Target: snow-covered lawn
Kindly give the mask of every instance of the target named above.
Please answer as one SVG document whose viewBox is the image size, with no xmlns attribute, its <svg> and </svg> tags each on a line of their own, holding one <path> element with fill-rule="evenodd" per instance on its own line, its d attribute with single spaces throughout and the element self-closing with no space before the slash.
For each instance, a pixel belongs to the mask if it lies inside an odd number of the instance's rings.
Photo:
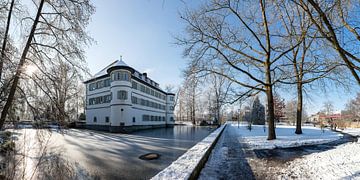
<svg viewBox="0 0 360 180">
<path fill-rule="evenodd" d="M 303 157 L 287 163 L 284 170 L 282 169 L 278 179 L 330 179 L 328 180 L 337 179 L 360 179 L 360 143 L 349 143 L 338 146 L 334 149 L 322 152 L 310 154 Z"/>
<path fill-rule="evenodd" d="M 360 128 L 347 128 L 343 130 L 339 130 L 345 133 L 349 134 L 353 136 L 357 136 L 360 137 Z"/>
<path fill-rule="evenodd" d="M 247 143 L 248 147 L 252 149 L 270 149 L 279 148 L 294 147 L 306 145 L 320 144 L 330 142 L 341 138 L 342 134 L 334 132 L 330 130 L 326 129 L 323 132 L 320 128 L 305 126 L 307 127 L 302 127 L 303 134 L 299 135 L 295 134 L 295 126 L 277 125 L 276 128 L 276 140 L 267 141 L 268 128 L 261 125 L 253 125 L 251 131 L 247 129 L 247 125 L 243 124 L 240 124 L 238 131 L 242 137 L 241 141 L 242 140 Z M 238 126 L 235 122 L 232 126 L 236 127 Z"/>
</svg>

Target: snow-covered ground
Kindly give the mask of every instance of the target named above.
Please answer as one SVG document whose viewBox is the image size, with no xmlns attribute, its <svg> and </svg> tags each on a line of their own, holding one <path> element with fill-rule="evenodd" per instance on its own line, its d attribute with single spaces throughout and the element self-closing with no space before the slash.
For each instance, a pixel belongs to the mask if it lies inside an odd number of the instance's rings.
<svg viewBox="0 0 360 180">
<path fill-rule="evenodd" d="M 277 125 L 276 128 L 276 140 L 267 141 L 268 130 L 266 126 L 260 125 L 252 125 L 252 131 L 248 130 L 247 125 L 243 124 L 238 125 L 235 123 L 231 124 L 231 125 L 238 128 L 238 132 L 242 138 L 240 139 L 243 141 L 252 149 L 270 149 L 279 148 L 296 147 L 305 145 L 309 145 L 320 144 L 329 142 L 340 139 L 344 135 L 332 131 L 327 129 L 321 130 L 320 128 L 312 127 L 306 126 L 308 127 L 302 127 L 303 133 L 299 135 L 295 134 L 295 126 Z"/>
<path fill-rule="evenodd" d="M 322 152 L 310 154 L 303 157 L 287 163 L 286 162 L 285 169 L 281 169 L 279 174 L 278 179 L 325 179 L 329 180 L 336 179 L 360 179 L 360 143 L 353 142 L 355 143 L 348 143 L 338 146 L 334 149 Z"/>
<path fill-rule="evenodd" d="M 340 129 L 340 131 L 345 132 L 343 133 L 351 134 L 349 135 L 360 137 L 360 128 L 347 128 L 343 130 Z"/>
</svg>

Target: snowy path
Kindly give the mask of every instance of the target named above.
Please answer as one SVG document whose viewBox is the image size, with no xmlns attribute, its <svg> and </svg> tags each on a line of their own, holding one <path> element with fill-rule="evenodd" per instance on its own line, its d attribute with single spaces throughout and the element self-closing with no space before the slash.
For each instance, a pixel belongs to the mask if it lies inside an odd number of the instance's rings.
<svg viewBox="0 0 360 180">
<path fill-rule="evenodd" d="M 217 143 L 210 156 L 205 166 L 202 170 L 199 178 L 200 180 L 219 179 L 254 179 L 254 176 L 250 167 L 246 159 L 247 154 L 245 149 L 243 148 L 243 144 L 239 142 L 240 135 L 237 131 L 236 127 L 232 126 L 227 126 Z"/>
</svg>

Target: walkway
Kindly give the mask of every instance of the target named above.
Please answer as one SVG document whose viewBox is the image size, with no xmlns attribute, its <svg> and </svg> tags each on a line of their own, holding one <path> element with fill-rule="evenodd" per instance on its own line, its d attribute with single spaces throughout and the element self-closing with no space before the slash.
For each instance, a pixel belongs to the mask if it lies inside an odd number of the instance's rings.
<svg viewBox="0 0 360 180">
<path fill-rule="evenodd" d="M 227 126 L 223 133 L 219 139 L 208 160 L 205 166 L 202 170 L 199 177 L 200 180 L 219 179 L 246 179 L 248 180 L 255 179 L 251 168 L 246 159 L 247 154 L 243 144 L 239 141 L 241 137 L 239 135 L 236 131 L 236 127 L 231 126 Z"/>
</svg>

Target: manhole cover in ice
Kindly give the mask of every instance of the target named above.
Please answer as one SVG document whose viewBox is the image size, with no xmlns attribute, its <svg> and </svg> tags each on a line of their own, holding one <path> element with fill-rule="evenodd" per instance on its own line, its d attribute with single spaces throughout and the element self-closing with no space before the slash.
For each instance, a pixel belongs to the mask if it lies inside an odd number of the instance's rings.
<svg viewBox="0 0 360 180">
<path fill-rule="evenodd" d="M 152 160 L 157 159 L 161 156 L 159 154 L 155 153 L 149 153 L 147 154 L 141 155 L 139 158 L 143 160 Z"/>
</svg>

